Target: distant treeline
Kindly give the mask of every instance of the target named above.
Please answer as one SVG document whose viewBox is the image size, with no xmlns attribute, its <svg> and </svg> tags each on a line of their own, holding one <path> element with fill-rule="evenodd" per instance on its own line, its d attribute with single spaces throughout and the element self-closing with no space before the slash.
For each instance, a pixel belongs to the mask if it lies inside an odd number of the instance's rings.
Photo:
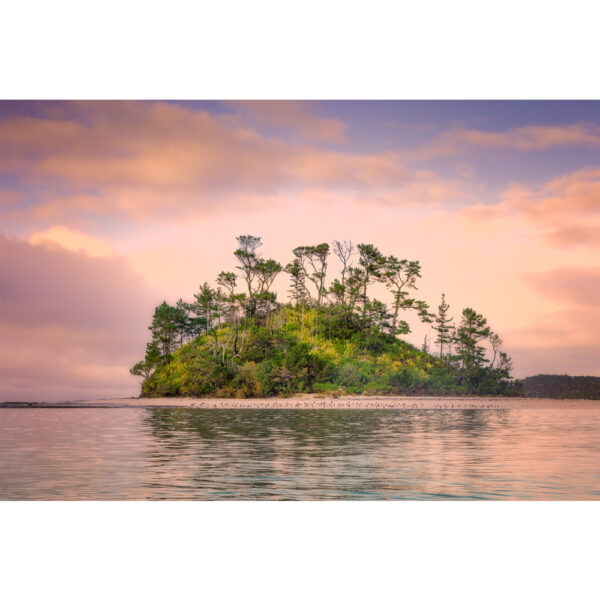
<svg viewBox="0 0 600 600">
<path fill-rule="evenodd" d="M 546 375 L 539 375 L 528 377 L 522 380 L 524 393 L 528 397 L 588 399 L 600 399 L 600 377 L 588 376 Z"/>
</svg>

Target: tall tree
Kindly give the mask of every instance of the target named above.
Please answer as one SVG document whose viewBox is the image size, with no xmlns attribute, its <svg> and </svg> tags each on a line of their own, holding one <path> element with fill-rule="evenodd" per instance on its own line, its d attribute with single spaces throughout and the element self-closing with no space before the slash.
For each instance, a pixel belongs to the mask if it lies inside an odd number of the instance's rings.
<svg viewBox="0 0 600 600">
<path fill-rule="evenodd" d="M 487 319 L 471 308 L 465 308 L 462 313 L 462 319 L 460 324 L 456 331 L 455 340 L 457 353 L 462 363 L 462 366 L 468 373 L 488 362 L 485 356 L 485 348 L 479 344 L 490 335 L 490 328 L 487 323 Z"/>
<path fill-rule="evenodd" d="M 255 317 L 258 311 L 262 311 L 263 315 L 269 312 L 276 304 L 276 295 L 270 289 L 276 277 L 282 270 L 281 264 L 272 259 L 263 259 L 258 253 L 258 249 L 262 244 L 261 238 L 249 235 L 236 237 L 239 247 L 234 253 L 240 264 L 236 268 L 242 271 L 248 292 L 246 308 L 247 314 L 251 317 Z"/>
<path fill-rule="evenodd" d="M 242 235 L 237 237 L 238 247 L 234 252 L 234 254 L 240 264 L 236 268 L 242 271 L 242 276 L 246 284 L 248 295 L 246 309 L 249 316 L 254 316 L 256 308 L 254 281 L 257 275 L 257 265 L 260 259 L 260 255 L 258 253 L 258 249 L 263 245 L 260 237 L 249 235 Z"/>
<path fill-rule="evenodd" d="M 380 273 L 380 277 L 392 292 L 394 310 L 392 320 L 392 334 L 396 335 L 398 331 L 398 319 L 400 310 L 415 310 L 423 322 L 431 322 L 432 316 L 429 312 L 429 305 L 424 301 L 410 297 L 410 290 L 417 290 L 416 280 L 421 277 L 420 272 L 421 268 L 418 261 L 399 260 L 394 256 L 384 257 L 383 265 Z M 400 333 L 409 333 L 410 329 L 406 321 L 401 321 Z"/>
<path fill-rule="evenodd" d="M 322 243 L 315 246 L 301 246 L 294 249 L 293 252 L 300 266 L 304 272 L 305 277 L 313 283 L 316 289 L 316 297 L 317 305 L 321 307 L 325 292 L 325 281 L 327 269 L 327 260 L 329 253 L 329 244 Z"/>
<path fill-rule="evenodd" d="M 358 244 L 359 262 L 362 277 L 361 285 L 362 289 L 361 300 L 363 304 L 363 312 L 362 310 L 363 321 L 366 317 L 368 302 L 367 290 L 369 285 L 375 281 L 380 280 L 382 272 L 385 262 L 385 258 L 377 248 L 371 244 Z"/>
<path fill-rule="evenodd" d="M 361 300 L 361 292 L 363 288 L 364 278 L 364 273 L 362 268 L 349 266 L 345 286 L 346 300 L 348 308 L 353 312 Z"/>
<path fill-rule="evenodd" d="M 489 340 L 492 350 L 492 359 L 489 366 L 491 370 L 493 369 L 497 358 L 501 348 L 503 344 L 503 341 L 497 333 L 490 332 L 489 336 Z"/>
<path fill-rule="evenodd" d="M 452 330 L 451 330 L 453 318 L 447 314 L 450 307 L 446 301 L 445 294 L 442 294 L 441 304 L 438 307 L 438 313 L 435 318 L 435 324 L 431 327 L 438 333 L 435 342 L 439 345 L 440 351 L 440 358 L 443 359 L 444 355 L 444 348 L 448 348 L 451 342 L 452 336 Z"/>
<path fill-rule="evenodd" d="M 336 299 L 338 303 L 345 306 L 346 304 L 346 286 L 349 270 L 352 266 L 352 257 L 355 252 L 355 248 L 352 242 L 347 240 L 343 241 L 334 240 L 333 245 L 333 251 L 340 261 L 342 265 L 341 271 L 340 273 L 341 281 L 336 278 L 332 284 L 330 291 Z"/>
<path fill-rule="evenodd" d="M 200 287 L 200 291 L 194 295 L 195 299 L 192 309 L 195 313 L 204 319 L 206 333 L 210 332 L 216 324 L 216 322 L 220 315 L 219 296 L 218 291 L 212 288 L 205 282 Z"/>
<path fill-rule="evenodd" d="M 285 272 L 289 274 L 291 278 L 291 282 L 289 295 L 294 304 L 297 306 L 304 302 L 309 298 L 309 294 L 305 282 L 306 277 L 305 272 L 300 263 L 300 259 L 296 258 L 285 267 Z"/>
<path fill-rule="evenodd" d="M 164 300 L 163 303 L 156 307 L 154 313 L 152 323 L 149 328 L 152 334 L 152 340 L 163 357 L 170 355 L 175 349 L 181 326 L 181 313 L 177 308 L 170 305 Z"/>
<path fill-rule="evenodd" d="M 183 345 L 189 333 L 190 328 L 189 317 L 189 313 L 192 307 L 187 303 L 182 300 L 184 299 L 179 299 L 176 304 L 177 314 L 177 319 L 179 338 L 179 346 Z"/>
<path fill-rule="evenodd" d="M 276 293 L 271 291 L 271 288 L 277 275 L 282 271 L 282 266 L 276 261 L 272 259 L 265 260 L 261 258 L 257 264 L 257 279 L 259 283 L 255 296 L 256 304 L 256 310 L 261 318 L 268 322 L 273 311 L 277 308 Z"/>
<path fill-rule="evenodd" d="M 276 277 L 282 270 L 282 265 L 273 259 L 258 259 L 256 266 L 256 277 L 258 281 L 257 294 L 262 295 L 270 292 L 270 289 Z"/>
</svg>

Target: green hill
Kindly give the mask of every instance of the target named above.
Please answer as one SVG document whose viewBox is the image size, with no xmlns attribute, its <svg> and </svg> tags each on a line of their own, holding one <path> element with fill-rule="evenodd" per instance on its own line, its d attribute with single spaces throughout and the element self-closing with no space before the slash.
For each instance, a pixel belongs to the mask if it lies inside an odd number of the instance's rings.
<svg viewBox="0 0 600 600">
<path fill-rule="evenodd" d="M 284 268 L 273 259 L 263 259 L 257 252 L 262 242 L 255 236 L 239 236 L 235 255 L 241 275 L 223 271 L 217 276 L 217 289 L 204 282 L 192 303 L 181 300 L 174 307 L 164 302 L 156 308 L 151 326 L 152 340 L 147 346 L 145 359 L 133 366 L 130 373 L 143 377 L 142 396 L 193 396 L 256 397 L 314 392 L 342 394 L 521 395 L 520 385 L 510 378 L 511 360 L 501 349 L 502 339 L 491 331 L 486 319 L 471 308 L 464 308 L 460 323 L 454 325 L 444 295 L 435 315 L 427 303 L 414 297 L 421 268 L 418 262 L 383 255 L 373 245 L 334 242 L 333 253 L 340 259 L 341 273 L 327 285 L 330 245 L 304 246 L 292 250 L 295 258 Z M 421 351 L 398 337 L 411 331 L 403 316 L 408 310 L 433 327 L 437 354 L 429 354 L 427 342 Z M 290 303 L 281 304 L 270 287 L 282 271 L 290 276 Z M 370 285 L 383 282 L 391 294 L 391 306 L 368 295 Z"/>
</svg>

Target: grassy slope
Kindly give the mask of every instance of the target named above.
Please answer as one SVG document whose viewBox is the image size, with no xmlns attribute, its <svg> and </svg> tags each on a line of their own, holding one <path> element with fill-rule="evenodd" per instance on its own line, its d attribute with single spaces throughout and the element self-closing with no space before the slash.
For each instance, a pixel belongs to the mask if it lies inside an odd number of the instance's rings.
<svg viewBox="0 0 600 600">
<path fill-rule="evenodd" d="M 155 373 L 143 383 L 142 396 L 192 396 L 257 397 L 319 391 L 335 393 L 398 394 L 451 394 L 468 393 L 459 385 L 456 371 L 444 365 L 436 358 L 420 351 L 408 343 L 383 334 L 364 335 L 343 329 L 340 322 L 311 310 L 303 311 L 285 306 L 276 313 L 269 328 L 255 327 L 242 333 L 245 338 L 241 354 L 233 360 L 229 359 L 235 333 L 231 324 L 220 328 L 217 335 L 217 352 L 213 335 L 202 335 L 175 351 L 169 363 L 156 369 Z"/>
</svg>

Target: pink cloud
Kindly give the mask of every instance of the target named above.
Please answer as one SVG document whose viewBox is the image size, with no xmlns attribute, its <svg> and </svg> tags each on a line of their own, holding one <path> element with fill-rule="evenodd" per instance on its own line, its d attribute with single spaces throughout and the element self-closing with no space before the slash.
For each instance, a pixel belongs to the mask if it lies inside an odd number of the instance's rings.
<svg viewBox="0 0 600 600">
<path fill-rule="evenodd" d="M 87 213 L 100 214 L 108 212 L 132 216 L 157 214 L 162 219 L 165 215 L 218 210 L 243 204 L 248 197 L 260 198 L 263 206 L 268 206 L 272 198 L 303 190 L 326 188 L 352 195 L 361 193 L 380 194 L 402 204 L 404 195 L 411 198 L 410 186 L 418 186 L 421 200 L 439 199 L 441 191 L 452 186 L 432 173 L 406 169 L 398 152 L 386 152 L 357 154 L 327 149 L 309 144 L 268 137 L 226 116 L 214 116 L 207 112 L 159 102 L 81 102 L 72 104 L 71 110 L 81 121 L 55 114 L 52 119 L 21 117 L 6 118 L 2 123 L 2 172 L 18 180 L 42 198 L 29 210 L 39 219 L 45 210 L 54 221 Z M 273 118 L 294 121 L 301 128 L 306 109 L 294 106 L 276 109 Z M 18 207 L 7 212 L 7 218 L 18 219 Z M 262 111 L 249 104 L 251 114 Z M 323 125 L 317 117 L 315 128 Z"/>
<path fill-rule="evenodd" d="M 147 336 L 147 328 L 157 296 L 122 258 L 93 257 L 82 251 L 70 251 L 55 244 L 32 245 L 24 241 L 2 236 L 1 243 L 3 260 L 1 269 L 2 301 L 0 320 L 2 331 L 1 390 L 2 399 L 63 399 L 112 395 L 117 389 L 135 394 L 138 384 L 128 373 L 128 369 L 143 353 Z"/>
</svg>

